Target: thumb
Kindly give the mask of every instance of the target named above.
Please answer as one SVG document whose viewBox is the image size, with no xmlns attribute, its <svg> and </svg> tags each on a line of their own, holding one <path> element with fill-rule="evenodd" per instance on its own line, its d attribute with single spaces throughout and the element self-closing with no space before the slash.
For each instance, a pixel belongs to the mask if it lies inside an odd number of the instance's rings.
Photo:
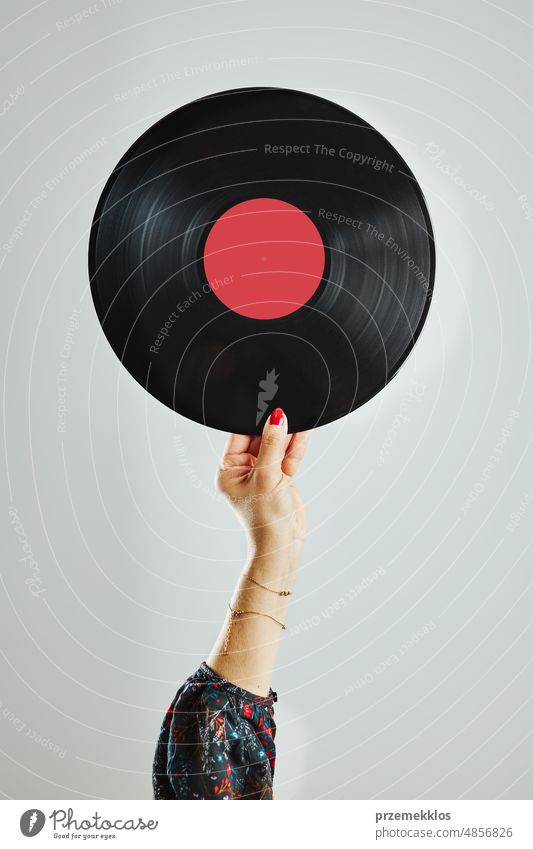
<svg viewBox="0 0 533 849">
<path fill-rule="evenodd" d="M 275 408 L 265 424 L 255 467 L 256 472 L 263 478 L 274 485 L 280 480 L 282 474 L 281 464 L 285 454 L 287 430 L 287 418 L 282 408 Z"/>
</svg>

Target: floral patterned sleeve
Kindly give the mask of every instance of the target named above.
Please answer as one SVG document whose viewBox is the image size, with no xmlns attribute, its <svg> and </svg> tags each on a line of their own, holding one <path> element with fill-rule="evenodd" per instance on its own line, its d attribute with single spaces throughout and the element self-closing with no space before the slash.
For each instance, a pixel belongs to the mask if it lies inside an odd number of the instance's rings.
<svg viewBox="0 0 533 849">
<path fill-rule="evenodd" d="M 179 689 L 163 721 L 154 759 L 153 772 L 154 799 L 273 799 L 272 785 L 275 765 L 275 727 L 273 703 L 278 698 L 272 690 L 268 697 L 261 697 L 228 682 L 203 663 L 197 672 L 190 676 Z"/>
</svg>

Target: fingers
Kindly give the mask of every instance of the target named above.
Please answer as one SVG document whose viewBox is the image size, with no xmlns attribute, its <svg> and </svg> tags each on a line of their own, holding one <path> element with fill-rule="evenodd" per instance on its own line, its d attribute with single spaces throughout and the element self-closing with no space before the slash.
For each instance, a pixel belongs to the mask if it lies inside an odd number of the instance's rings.
<svg viewBox="0 0 533 849">
<path fill-rule="evenodd" d="M 219 466 L 218 471 L 223 471 L 232 468 L 239 468 L 245 459 L 251 443 L 252 437 L 248 435 L 234 434 L 229 434 L 227 441 Z"/>
<path fill-rule="evenodd" d="M 250 443 L 250 446 L 247 451 L 255 457 L 257 457 L 259 452 L 262 436 L 253 436 Z M 291 440 L 291 435 L 287 434 L 285 439 L 285 443 L 284 450 L 286 451 L 288 447 Z"/>
<path fill-rule="evenodd" d="M 279 482 L 282 473 L 281 466 L 285 453 L 287 433 L 287 418 L 281 408 L 276 408 L 271 414 L 264 427 L 255 470 L 267 484 L 274 486 Z"/>
<path fill-rule="evenodd" d="M 279 481 L 280 471 L 292 477 L 296 472 L 305 454 L 308 442 L 309 432 L 302 432 L 289 435 L 287 431 L 287 422 L 285 414 L 277 408 L 276 412 L 283 416 L 283 420 L 278 424 L 272 424 L 270 418 L 266 422 L 262 436 L 254 436 L 239 434 L 229 434 L 220 465 L 221 469 L 229 468 L 235 465 L 240 465 L 239 455 L 251 455 L 258 458 L 257 466 L 264 472 L 270 475 L 275 482 Z"/>
<path fill-rule="evenodd" d="M 251 440 L 250 444 L 249 451 L 254 457 L 257 457 L 261 441 L 261 436 L 254 435 Z"/>
<path fill-rule="evenodd" d="M 250 435 L 234 434 L 229 434 L 223 455 L 248 452 L 252 438 Z"/>
<path fill-rule="evenodd" d="M 305 454 L 308 442 L 309 432 L 307 431 L 293 434 L 281 466 L 283 472 L 290 476 L 295 474 Z"/>
</svg>

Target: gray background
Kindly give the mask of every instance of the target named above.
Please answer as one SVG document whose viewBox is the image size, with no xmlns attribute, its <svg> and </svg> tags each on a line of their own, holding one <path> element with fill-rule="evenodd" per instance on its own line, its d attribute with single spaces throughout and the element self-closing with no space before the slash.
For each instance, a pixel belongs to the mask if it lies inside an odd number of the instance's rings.
<svg viewBox="0 0 533 849">
<path fill-rule="evenodd" d="M 80 3 L 50 0 L 34 4 L 2 2 L 3 98 L 0 120 L 2 156 L 1 246 L 4 443 L 2 479 L 1 743 L 3 796 L 17 798 L 149 798 L 151 757 L 162 716 L 181 680 L 198 666 L 211 646 L 246 549 L 241 528 L 211 486 L 224 436 L 178 417 L 145 393 L 124 370 L 101 333 L 90 296 L 86 267 L 88 231 L 97 199 L 111 168 L 142 131 L 173 108 L 211 91 L 256 84 L 294 87 L 324 95 L 354 110 L 389 137 L 415 172 L 428 199 L 438 245 L 438 285 L 429 317 L 414 353 L 386 390 L 359 411 L 314 433 L 299 483 L 308 506 L 310 531 L 276 673 L 279 762 L 274 790 L 280 798 L 530 798 L 532 793 L 531 534 L 533 475 L 531 470 L 530 297 L 533 192 L 531 162 L 533 13 L 528 2 L 309 2 L 241 0 L 207 4 L 169 0 Z M 65 18 L 86 8 L 87 17 L 66 27 Z M 58 432 L 61 397 L 65 400 L 64 432 Z"/>
</svg>

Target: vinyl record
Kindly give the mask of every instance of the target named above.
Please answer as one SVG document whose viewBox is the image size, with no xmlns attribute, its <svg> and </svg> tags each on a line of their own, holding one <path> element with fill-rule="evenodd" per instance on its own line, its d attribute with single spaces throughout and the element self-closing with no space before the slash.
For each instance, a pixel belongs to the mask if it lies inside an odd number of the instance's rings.
<svg viewBox="0 0 533 849">
<path fill-rule="evenodd" d="M 273 88 L 224 91 L 181 107 L 153 125 L 131 147 L 111 174 L 98 204 L 91 230 L 89 264 L 93 300 L 105 335 L 126 369 L 149 393 L 180 414 L 211 427 L 231 432 L 260 433 L 268 411 L 278 405 L 287 412 L 291 432 L 310 429 L 340 418 L 367 401 L 386 385 L 410 352 L 424 324 L 433 289 L 435 254 L 430 220 L 422 192 L 411 171 L 390 143 L 370 125 L 336 103 L 299 91 Z"/>
</svg>

